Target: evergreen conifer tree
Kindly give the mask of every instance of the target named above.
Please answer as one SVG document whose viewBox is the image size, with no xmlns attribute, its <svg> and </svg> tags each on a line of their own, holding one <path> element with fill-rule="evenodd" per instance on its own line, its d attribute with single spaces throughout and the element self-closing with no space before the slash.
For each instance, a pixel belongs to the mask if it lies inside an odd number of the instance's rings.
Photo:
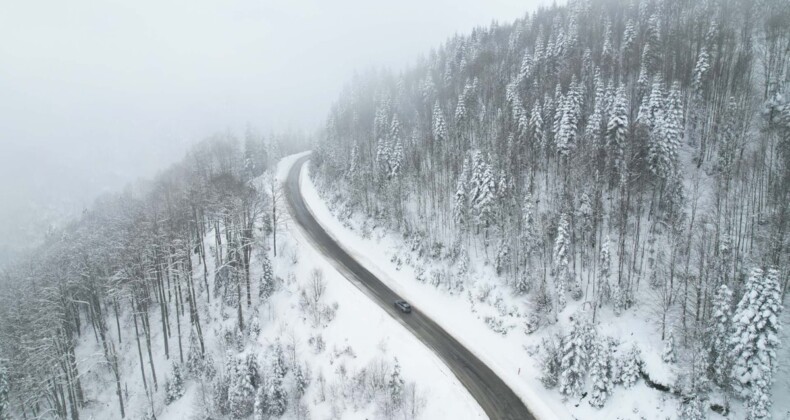
<svg viewBox="0 0 790 420">
<path fill-rule="evenodd" d="M 780 329 L 781 295 L 778 279 L 778 270 L 770 269 L 766 272 L 759 268 L 754 268 L 744 286 L 744 293 L 735 310 L 733 317 L 732 333 L 730 339 L 730 356 L 733 362 L 731 377 L 734 390 L 747 400 L 748 419 L 760 419 L 768 417 L 771 404 L 771 389 L 777 358 L 776 351 L 780 344 L 778 333 Z"/>
<path fill-rule="evenodd" d="M 608 148 L 610 155 L 610 167 L 616 179 L 619 179 L 625 171 L 625 152 L 626 138 L 628 130 L 628 100 L 625 91 L 625 87 L 622 86 L 618 88 L 612 111 L 607 126 Z"/>
<path fill-rule="evenodd" d="M 587 340 L 587 327 L 581 317 L 578 316 L 574 318 L 570 333 L 563 339 L 559 384 L 561 393 L 568 396 L 580 396 L 584 386 L 588 361 Z"/>
<path fill-rule="evenodd" d="M 570 250 L 570 235 L 571 233 L 567 214 L 563 213 L 560 218 L 557 229 L 557 234 L 555 240 L 553 254 L 556 294 L 558 310 L 559 312 L 566 306 L 565 291 L 568 285 L 570 278 L 570 272 L 568 254 Z"/>
<path fill-rule="evenodd" d="M 403 401 L 404 385 L 404 381 L 401 375 L 399 362 L 396 357 L 393 369 L 388 382 L 388 396 L 393 408 L 397 409 L 402 406 Z"/>
<path fill-rule="evenodd" d="M 619 382 L 622 383 L 625 388 L 631 388 L 638 380 L 641 375 L 641 371 L 643 362 L 640 350 L 635 343 L 621 361 L 620 366 L 620 378 Z"/>
<path fill-rule="evenodd" d="M 262 275 L 259 286 L 259 296 L 261 300 L 266 301 L 274 292 L 274 279 L 271 259 L 269 258 L 268 253 L 264 251 L 262 257 Z"/>
<path fill-rule="evenodd" d="M 713 371 L 713 378 L 717 385 L 724 387 L 728 384 L 731 365 L 729 336 L 732 323 L 732 301 L 733 295 L 731 289 L 725 284 L 721 284 L 714 295 L 713 302 L 711 324 L 708 332 L 710 337 L 709 352 L 711 356 Z"/>
<path fill-rule="evenodd" d="M 590 405 L 597 408 L 603 407 L 606 401 L 611 395 L 613 391 L 612 370 L 612 352 L 608 337 L 600 337 L 594 341 L 591 356 L 589 372 L 592 385 L 592 390 L 589 402 Z"/>
</svg>

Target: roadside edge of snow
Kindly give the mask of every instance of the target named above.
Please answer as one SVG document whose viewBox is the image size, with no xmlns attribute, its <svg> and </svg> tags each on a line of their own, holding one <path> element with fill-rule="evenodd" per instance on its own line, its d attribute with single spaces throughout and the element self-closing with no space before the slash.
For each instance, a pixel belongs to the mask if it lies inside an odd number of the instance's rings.
<svg viewBox="0 0 790 420">
<path fill-rule="evenodd" d="M 337 238 L 345 232 L 337 232 L 336 220 L 319 195 L 309 176 L 309 167 L 305 164 L 300 173 L 299 184 L 306 206 L 315 219 L 336 242 L 366 268 L 384 282 L 398 294 L 411 301 L 419 301 L 414 293 L 395 281 L 372 261 L 365 257 L 361 250 L 350 248 L 349 244 L 342 242 Z M 451 335 L 496 373 L 521 399 L 536 418 L 542 420 L 551 420 L 560 418 L 554 410 L 542 401 L 540 396 L 521 385 L 516 381 L 524 382 L 511 372 L 507 372 L 497 361 L 487 356 L 484 351 L 471 343 L 464 336 L 457 334 L 455 330 L 444 323 L 437 321 L 441 319 L 437 312 L 436 307 L 429 305 L 421 305 L 420 310 L 426 313 Z M 302 157 L 310 152 L 306 152 L 298 156 Z M 288 167 L 294 163 L 297 157 Z"/>
<path fill-rule="evenodd" d="M 481 406 L 449 368 L 434 352 L 407 329 L 401 319 L 393 317 L 372 300 L 367 300 L 366 305 L 379 312 L 371 315 L 376 318 L 388 318 L 393 328 L 399 328 L 391 338 L 398 341 L 398 347 L 404 347 L 408 348 L 407 354 L 419 353 L 424 358 L 424 362 L 436 368 L 436 373 L 441 374 L 452 388 L 446 393 L 459 394 L 463 396 L 463 401 L 446 401 L 432 400 L 428 404 L 426 415 L 441 412 L 447 415 L 442 409 L 442 402 L 455 405 L 456 416 L 463 411 L 465 415 L 463 419 L 486 419 L 487 417 Z M 291 222 L 286 229 L 295 241 L 311 248 L 306 255 L 302 250 L 304 258 L 312 254 L 320 258 L 323 266 L 332 269 L 335 275 L 348 281 L 342 291 L 335 290 L 334 294 L 339 293 L 349 297 L 361 298 L 361 295 L 366 295 L 365 291 L 348 279 L 340 268 L 336 266 L 335 262 L 325 257 L 321 250 L 315 247 L 300 225 Z M 282 183 L 286 181 L 289 172 L 295 162 L 311 152 L 307 151 L 285 157 L 280 161 L 276 171 L 278 182 Z M 430 394 L 435 396 L 442 393 L 437 393 L 432 386 L 437 383 L 435 376 L 428 375 L 416 376 L 413 371 L 409 379 L 415 382 Z M 300 183 L 304 175 L 300 173 Z M 458 406 L 465 407 L 462 411 Z M 404 365 L 404 374 L 406 370 Z"/>
</svg>

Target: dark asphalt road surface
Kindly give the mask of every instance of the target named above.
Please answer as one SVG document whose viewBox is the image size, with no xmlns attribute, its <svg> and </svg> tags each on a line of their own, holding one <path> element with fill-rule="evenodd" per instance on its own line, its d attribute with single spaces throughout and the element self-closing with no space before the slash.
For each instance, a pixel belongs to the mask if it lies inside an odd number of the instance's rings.
<svg viewBox="0 0 790 420">
<path fill-rule="evenodd" d="M 353 258 L 320 226 L 308 209 L 301 194 L 299 180 L 303 164 L 309 159 L 309 154 L 299 159 L 290 170 L 285 186 L 286 197 L 294 221 L 301 226 L 312 243 L 354 284 L 378 304 L 394 318 L 398 320 L 418 338 L 438 355 L 477 401 L 490 419 L 527 420 L 535 419 L 520 398 L 486 365 L 437 324 L 414 307 L 412 313 L 404 314 L 395 308 L 394 302 L 402 299 L 374 275 Z"/>
</svg>

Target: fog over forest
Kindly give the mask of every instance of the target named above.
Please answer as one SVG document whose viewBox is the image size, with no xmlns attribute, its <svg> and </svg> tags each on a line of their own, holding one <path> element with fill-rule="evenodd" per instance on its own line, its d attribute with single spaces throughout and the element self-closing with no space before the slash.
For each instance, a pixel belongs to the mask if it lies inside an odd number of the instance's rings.
<svg viewBox="0 0 790 420">
<path fill-rule="evenodd" d="M 116 191 L 139 177 L 149 177 L 181 157 L 191 143 L 226 129 L 241 136 L 249 126 L 265 135 L 284 130 L 312 131 L 321 124 L 331 103 L 354 72 L 377 68 L 403 68 L 452 34 L 488 24 L 493 20 L 512 21 L 545 1 L 401 1 L 384 4 L 355 0 L 249 1 L 214 2 L 208 1 L 65 2 L 36 0 L 4 3 L 0 8 L 0 148 L 0 262 L 9 253 L 37 242 L 50 226 L 80 213 L 101 192 Z"/>
</svg>

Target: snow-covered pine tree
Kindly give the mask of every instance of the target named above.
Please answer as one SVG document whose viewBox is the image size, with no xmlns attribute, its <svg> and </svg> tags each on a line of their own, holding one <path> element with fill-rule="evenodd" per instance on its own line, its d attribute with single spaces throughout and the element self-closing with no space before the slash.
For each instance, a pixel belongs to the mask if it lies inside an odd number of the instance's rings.
<svg viewBox="0 0 790 420">
<path fill-rule="evenodd" d="M 433 109 L 432 126 L 432 131 L 434 142 L 440 147 L 445 147 L 441 145 L 443 145 L 448 138 L 448 132 L 447 127 L 441 107 L 439 101 L 436 101 Z"/>
<path fill-rule="evenodd" d="M 558 82 L 555 88 L 553 100 L 553 106 L 550 110 L 554 113 L 551 116 L 551 129 L 554 139 L 555 147 L 559 142 L 558 138 L 564 112 L 567 108 L 566 99 L 565 95 L 563 95 L 561 86 Z"/>
<path fill-rule="evenodd" d="M 400 366 L 397 358 L 395 358 L 393 370 L 390 376 L 387 386 L 387 391 L 390 404 L 395 410 L 403 405 L 404 382 L 400 372 Z"/>
<path fill-rule="evenodd" d="M 529 117 L 529 141 L 534 150 L 539 153 L 543 151 L 545 147 L 545 142 L 543 126 L 544 125 L 543 120 L 541 115 L 542 109 L 538 100 L 536 100 Z"/>
<path fill-rule="evenodd" d="M 254 353 L 248 353 L 244 361 L 247 375 L 248 375 L 248 379 L 252 386 L 257 389 L 260 386 L 261 378 L 260 368 L 257 357 Z"/>
<path fill-rule="evenodd" d="M 373 130 L 374 140 L 379 140 L 386 137 L 389 126 L 389 120 L 391 111 L 390 100 L 387 95 L 383 95 L 380 99 L 376 111 L 374 121 Z"/>
<path fill-rule="evenodd" d="M 637 382 L 641 375 L 641 371 L 643 362 L 642 360 L 641 351 L 635 342 L 620 362 L 620 378 L 619 382 L 622 383 L 625 388 L 630 388 Z"/>
<path fill-rule="evenodd" d="M 184 380 L 181 365 L 177 363 L 173 363 L 171 366 L 171 371 L 165 382 L 165 391 L 166 395 L 164 403 L 169 404 L 182 397 L 185 391 L 184 386 Z"/>
<path fill-rule="evenodd" d="M 647 57 L 646 62 L 650 71 L 655 73 L 662 59 L 661 52 L 660 33 L 660 25 L 661 17 L 657 11 L 654 11 L 650 16 L 647 23 L 647 27 L 645 35 L 645 47 L 648 48 L 650 53 Z"/>
<path fill-rule="evenodd" d="M 570 279 L 570 274 L 568 254 L 570 249 L 570 236 L 571 232 L 567 213 L 563 213 L 560 217 L 557 229 L 553 252 L 553 257 L 557 306 L 558 311 L 564 309 L 567 303 L 565 296 L 565 290 Z"/>
<path fill-rule="evenodd" d="M 248 416 L 253 413 L 256 391 L 248 371 L 246 361 L 241 359 L 234 358 L 233 368 L 228 374 L 228 403 L 230 414 L 236 418 L 243 418 Z"/>
<path fill-rule="evenodd" d="M 555 139 L 556 153 L 562 158 L 568 158 L 572 147 L 573 138 L 575 134 L 571 124 L 572 118 L 571 112 L 569 110 L 568 99 L 566 98 L 561 105 L 562 109 L 557 111 L 557 115 L 560 115 L 558 124 L 555 124 L 556 134 Z"/>
<path fill-rule="evenodd" d="M 502 239 L 497 246 L 495 261 L 495 270 L 497 275 L 501 275 L 507 270 L 510 265 L 511 261 L 510 248 L 508 242 Z"/>
<path fill-rule="evenodd" d="M 190 343 L 187 355 L 186 369 L 189 375 L 196 377 L 203 375 L 205 369 L 204 360 L 204 356 L 201 352 L 201 348 L 196 335 L 193 331 L 190 335 Z"/>
<path fill-rule="evenodd" d="M 672 364 L 676 362 L 677 359 L 676 354 L 674 335 L 671 331 L 665 342 L 661 357 L 664 362 Z"/>
<path fill-rule="evenodd" d="M 603 126 L 605 107 L 605 88 L 600 76 L 600 70 L 596 67 L 594 76 L 595 94 L 593 111 L 588 120 L 585 131 L 585 136 L 590 142 L 594 149 L 596 150 L 604 145 L 602 140 Z"/>
<path fill-rule="evenodd" d="M 262 252 L 262 275 L 259 286 L 259 296 L 262 301 L 266 301 L 274 293 L 274 280 L 272 264 L 267 252 Z"/>
<path fill-rule="evenodd" d="M 484 159 L 482 153 L 475 150 L 472 154 L 472 168 L 469 182 L 471 189 L 469 195 L 469 200 L 471 207 L 471 212 L 477 226 L 487 227 L 493 218 L 496 193 L 496 186 L 491 167 Z"/>
<path fill-rule="evenodd" d="M 598 285 L 598 298 L 596 304 L 601 305 L 612 297 L 612 290 L 610 282 L 611 272 L 610 240 L 608 234 L 604 238 L 601 248 L 599 262 Z"/>
<path fill-rule="evenodd" d="M 569 396 L 580 396 L 583 390 L 586 377 L 588 360 L 588 326 L 581 316 L 576 316 L 573 321 L 570 333 L 562 339 L 562 345 L 559 384 L 559 391 L 563 394 Z"/>
<path fill-rule="evenodd" d="M 612 306 L 614 314 L 618 316 L 621 314 L 625 307 L 625 295 L 621 286 L 618 281 L 613 281 L 611 288 L 612 292 L 611 293 Z"/>
<path fill-rule="evenodd" d="M 528 49 L 526 49 L 522 59 L 518 77 L 518 83 L 524 83 L 530 77 L 533 65 L 533 59 L 532 55 Z"/>
<path fill-rule="evenodd" d="M 533 61 L 537 64 L 544 60 L 545 56 L 545 37 L 543 33 L 542 26 L 538 31 L 535 41 L 534 48 Z"/>
<path fill-rule="evenodd" d="M 637 86 L 640 96 L 645 96 L 648 91 L 650 83 L 650 74 L 648 66 L 648 62 L 650 54 L 649 44 L 644 47 L 641 57 L 639 73 L 637 81 Z"/>
<path fill-rule="evenodd" d="M 275 417 L 279 417 L 283 415 L 287 408 L 287 394 L 283 382 L 286 374 L 285 363 L 280 347 L 279 353 L 276 348 L 272 364 L 272 371 L 270 377 L 268 396 L 268 414 Z"/>
<path fill-rule="evenodd" d="M 391 146 L 391 150 L 388 157 L 389 161 L 388 162 L 389 172 L 388 177 L 391 178 L 398 177 L 401 172 L 401 167 L 403 159 L 403 148 L 401 134 L 400 122 L 396 114 L 393 116 L 390 128 L 389 143 Z"/>
<path fill-rule="evenodd" d="M 456 183 L 456 191 L 454 196 L 453 211 L 453 219 L 462 229 L 467 227 L 468 219 L 468 204 L 469 200 L 468 195 L 468 188 L 467 184 L 470 174 L 470 161 L 469 157 L 466 157 L 463 165 L 463 169 Z"/>
<path fill-rule="evenodd" d="M 207 380 L 213 380 L 217 375 L 217 369 L 216 364 L 212 355 L 209 351 L 204 355 L 203 366 L 203 374 Z"/>
<path fill-rule="evenodd" d="M 518 149 L 521 149 L 521 145 L 525 144 L 528 140 L 530 127 L 529 124 L 529 116 L 526 111 L 522 108 L 519 118 L 517 122 L 517 132 L 519 145 Z"/>
<path fill-rule="evenodd" d="M 694 395 L 682 398 L 680 403 L 678 413 L 679 418 L 685 420 L 702 420 L 707 419 L 707 415 L 704 412 L 704 408 L 699 396 Z"/>
<path fill-rule="evenodd" d="M 626 22 L 622 37 L 621 46 L 622 50 L 625 55 L 629 55 L 632 51 L 634 47 L 636 39 L 636 32 L 635 25 L 633 19 L 628 19 Z"/>
<path fill-rule="evenodd" d="M 388 136 L 386 136 L 378 139 L 376 151 L 376 163 L 379 179 L 384 180 L 388 179 L 391 173 L 391 169 L 390 165 L 392 153 L 392 148 Z"/>
<path fill-rule="evenodd" d="M 463 127 L 467 120 L 468 114 L 463 94 L 459 94 L 454 115 L 455 123 L 457 127 Z"/>
<path fill-rule="evenodd" d="M 500 170 L 495 188 L 496 219 L 500 221 L 500 225 L 504 225 L 508 223 L 506 220 L 511 217 L 512 212 L 511 211 L 514 206 L 514 197 L 515 187 L 512 180 L 504 170 Z"/>
<path fill-rule="evenodd" d="M 577 87 L 574 81 L 571 86 L 567 94 L 561 104 L 562 109 L 558 112 L 559 118 L 558 122 L 555 126 L 557 134 L 555 140 L 557 152 L 561 157 L 566 158 L 570 155 L 570 151 L 574 146 L 575 142 L 580 109 L 576 92 Z"/>
<path fill-rule="evenodd" d="M 535 219 L 535 208 L 533 196 L 530 192 L 527 192 L 524 197 L 522 208 L 522 226 L 521 239 L 523 248 L 522 251 L 525 256 L 529 257 L 537 248 L 539 244 L 538 242 L 537 223 Z"/>
<path fill-rule="evenodd" d="M 624 174 L 625 168 L 625 154 L 626 139 L 628 131 L 628 100 L 624 86 L 620 86 L 617 91 L 612 111 L 607 126 L 607 132 L 610 167 L 614 179 L 619 179 Z"/>
<path fill-rule="evenodd" d="M 606 74 L 611 74 L 611 70 L 614 63 L 615 58 L 615 54 L 614 49 L 612 43 L 613 36 L 611 23 L 607 20 L 604 26 L 603 40 L 603 44 L 601 54 L 601 60 L 602 66 L 606 72 Z"/>
<path fill-rule="evenodd" d="M 297 365 L 294 371 L 294 382 L 295 392 L 297 399 L 301 399 L 306 392 L 307 388 L 309 384 L 309 370 L 305 367 L 300 366 L 302 365 Z"/>
<path fill-rule="evenodd" d="M 733 294 L 729 287 L 725 284 L 721 284 L 715 293 L 712 304 L 712 308 L 711 323 L 708 329 L 709 341 L 708 352 L 712 361 L 713 375 L 714 382 L 723 388 L 727 387 L 732 363 L 730 357 L 730 345 L 729 336 L 732 323 L 732 302 Z"/>
<path fill-rule="evenodd" d="M 213 409 L 226 416 L 230 412 L 229 407 L 228 395 L 229 385 L 229 373 L 227 371 L 216 376 L 212 383 L 211 402 Z"/>
<path fill-rule="evenodd" d="M 612 350 L 608 337 L 596 337 L 591 354 L 589 373 L 592 389 L 590 397 L 589 404 L 594 407 L 599 408 L 603 407 L 606 401 L 611 395 L 613 391 L 612 370 Z"/>
<path fill-rule="evenodd" d="M 541 349 L 542 350 L 540 360 L 541 371 L 540 382 L 547 388 L 552 388 L 558 385 L 560 380 L 561 364 L 561 351 L 562 339 L 558 337 L 543 338 Z"/>
<path fill-rule="evenodd" d="M 678 149 L 681 142 L 683 128 L 682 123 L 683 116 L 682 101 L 679 84 L 675 82 L 666 101 L 659 95 L 663 95 L 659 81 L 654 86 L 650 97 L 649 110 L 650 115 L 649 124 L 651 128 L 649 137 L 648 150 L 648 162 L 654 175 L 663 180 L 670 178 L 674 175 L 678 167 Z"/>
<path fill-rule="evenodd" d="M 545 319 L 555 320 L 557 318 L 549 318 L 553 311 L 553 307 L 552 296 L 546 281 L 545 280 L 540 282 L 540 285 L 538 289 L 531 299 L 535 314 L 539 315 L 538 318 L 539 322 Z"/>
<path fill-rule="evenodd" d="M 652 131 L 659 122 L 661 115 L 665 110 L 666 103 L 665 102 L 665 95 L 662 78 L 656 76 L 653 81 L 649 97 L 647 103 L 648 113 L 646 117 L 647 119 L 646 123 L 650 129 Z"/>
<path fill-rule="evenodd" d="M 356 144 L 352 147 L 349 159 L 349 164 L 348 169 L 346 173 L 346 178 L 353 182 L 358 173 L 360 156 L 359 158 L 359 149 Z"/>
<path fill-rule="evenodd" d="M 253 418 L 255 420 L 265 420 L 269 419 L 270 404 L 269 399 L 269 389 L 265 386 L 260 386 L 256 393 Z"/>
<path fill-rule="evenodd" d="M 700 50 L 698 56 L 695 67 L 693 71 L 692 84 L 693 91 L 701 98 L 703 86 L 710 67 L 710 58 L 707 49 L 704 45 Z"/>
<path fill-rule="evenodd" d="M 748 419 L 759 419 L 768 417 L 771 402 L 771 388 L 773 381 L 773 374 L 776 368 L 776 351 L 780 344 L 778 333 L 780 329 L 781 295 L 778 279 L 778 271 L 772 268 L 765 272 L 759 268 L 753 268 L 744 287 L 744 293 L 736 308 L 733 317 L 732 333 L 730 337 L 730 356 L 733 362 L 731 376 L 733 389 L 741 396 L 747 399 Z"/>
<path fill-rule="evenodd" d="M 649 106 L 650 94 L 645 94 L 641 96 L 641 100 L 639 106 L 635 123 L 639 124 L 639 126 L 644 127 L 649 131 L 650 125 L 650 110 Z"/>
<path fill-rule="evenodd" d="M 284 350 L 282 344 L 278 339 L 273 346 L 272 351 L 272 364 L 276 366 L 276 370 L 281 371 L 283 377 L 287 374 L 289 369 Z"/>
</svg>

